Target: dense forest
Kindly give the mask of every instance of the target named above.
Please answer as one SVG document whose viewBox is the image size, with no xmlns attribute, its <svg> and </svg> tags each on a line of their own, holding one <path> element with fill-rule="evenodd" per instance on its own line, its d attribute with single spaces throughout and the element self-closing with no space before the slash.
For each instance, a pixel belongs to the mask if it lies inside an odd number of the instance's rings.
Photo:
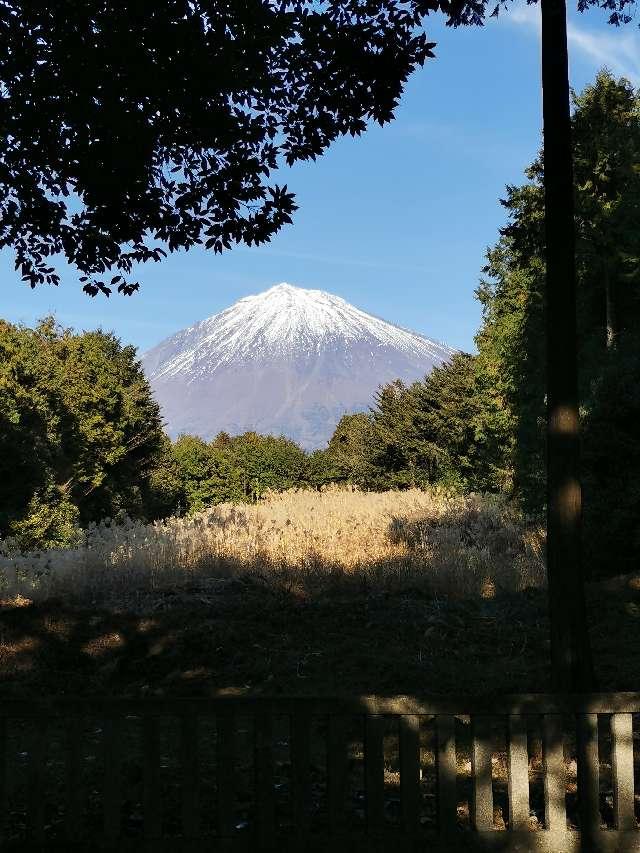
<svg viewBox="0 0 640 853">
<path fill-rule="evenodd" d="M 525 513 L 540 517 L 544 510 L 544 280 L 543 161 L 541 156 L 526 170 L 526 183 L 508 187 L 503 203 L 508 219 L 495 246 L 488 250 L 482 280 L 476 292 L 484 313 L 474 355 L 461 353 L 420 381 L 407 386 L 399 381 L 380 388 L 370 412 L 344 415 L 326 449 L 308 454 L 286 438 L 249 433 L 233 437 L 221 433 L 210 443 L 188 434 L 170 442 L 133 347 L 124 346 L 114 335 L 100 331 L 77 334 L 45 318 L 35 330 L 0 321 L 0 535 L 26 549 L 70 543 L 89 522 L 120 515 L 148 519 L 193 512 L 219 502 L 253 502 L 270 490 L 317 488 L 336 481 L 376 490 L 442 484 L 455 490 L 503 492 L 519 503 Z M 623 572 L 640 556 L 640 289 L 640 97 L 627 82 L 602 71 L 593 85 L 575 98 L 573 119 L 578 247 L 580 362 L 586 542 L 591 573 Z"/>
</svg>

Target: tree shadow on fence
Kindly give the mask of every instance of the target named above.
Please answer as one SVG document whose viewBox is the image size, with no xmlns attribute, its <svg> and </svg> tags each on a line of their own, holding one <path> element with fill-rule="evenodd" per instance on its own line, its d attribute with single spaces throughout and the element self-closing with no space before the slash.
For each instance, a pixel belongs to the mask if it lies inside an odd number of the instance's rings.
<svg viewBox="0 0 640 853">
<path fill-rule="evenodd" d="M 221 697 L 210 699 L 108 699 L 6 700 L 1 707 L 2 753 L 9 754 L 9 786 L 0 802 L 7 849 L 25 849 L 25 842 L 60 850 L 68 840 L 110 850 L 206 850 L 213 842 L 228 850 L 396 851 L 406 853 L 418 850 L 457 851 L 638 851 L 640 835 L 634 815 L 632 710 L 640 710 L 640 695 L 614 694 L 589 697 L 559 697 L 541 695 L 464 697 Z M 602 829 L 598 789 L 597 732 L 592 722 L 603 709 L 614 711 L 612 731 L 614 827 Z M 526 723 L 538 718 L 542 729 L 544 806 L 541 824 L 530 825 L 532 767 Z M 578 813 L 567 805 L 571 767 L 567 719 L 577 717 L 578 765 Z M 496 733 L 507 719 L 506 756 L 497 755 Z M 495 809 L 499 781 L 505 784 L 502 814 Z M 583 831 L 572 829 L 577 817 Z"/>
</svg>

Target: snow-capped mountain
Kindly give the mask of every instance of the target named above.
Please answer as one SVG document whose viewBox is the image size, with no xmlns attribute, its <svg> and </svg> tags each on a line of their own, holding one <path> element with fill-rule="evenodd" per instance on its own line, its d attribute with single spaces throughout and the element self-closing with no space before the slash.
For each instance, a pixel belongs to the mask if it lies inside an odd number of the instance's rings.
<svg viewBox="0 0 640 853">
<path fill-rule="evenodd" d="M 343 413 L 367 410 L 378 387 L 399 377 L 408 382 L 424 376 L 435 366 L 449 359 L 455 350 L 373 316 L 324 291 L 302 289 L 283 282 L 259 294 L 243 298 L 229 308 L 173 335 L 145 354 L 141 360 L 164 416 L 170 436 L 188 432 L 210 439 L 223 430 L 235 435 L 248 430 L 287 435 L 309 450 L 325 445 Z"/>
</svg>

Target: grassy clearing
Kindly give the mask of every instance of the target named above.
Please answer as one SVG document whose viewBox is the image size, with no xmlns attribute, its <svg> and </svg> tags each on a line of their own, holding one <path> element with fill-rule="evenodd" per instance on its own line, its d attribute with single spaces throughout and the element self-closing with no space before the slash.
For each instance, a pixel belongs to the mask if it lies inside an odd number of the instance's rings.
<svg viewBox="0 0 640 853">
<path fill-rule="evenodd" d="M 108 522 L 90 528 L 75 548 L 21 554 L 5 545 L 5 558 L 0 557 L 0 571 L 6 598 L 21 596 L 39 602 L 59 595 L 76 602 L 135 608 L 141 596 L 191 585 L 196 582 L 221 581 L 259 575 L 273 589 L 286 584 L 293 590 L 318 592 L 337 585 L 370 584 L 379 589 L 419 587 L 438 595 L 491 597 L 498 592 L 515 592 L 544 585 L 541 530 L 524 527 L 502 501 L 411 490 L 402 492 L 370 493 L 332 489 L 322 492 L 303 491 L 275 494 L 255 506 L 222 505 L 189 518 L 174 518 L 150 525 L 127 521 L 119 524 Z"/>
<path fill-rule="evenodd" d="M 278 693 L 409 693 L 544 690 L 549 680 L 542 532 L 525 526 L 504 504 L 475 497 L 456 497 L 416 491 L 379 494 L 335 491 L 278 495 L 254 507 L 221 506 L 191 519 L 174 519 L 153 526 L 105 524 L 88 531 L 85 541 L 69 551 L 37 554 L 5 554 L 1 561 L 4 585 L 0 639 L 0 687 L 14 692 L 172 694 L 200 694 L 220 691 Z M 632 578 L 593 588 L 592 630 L 602 688 L 631 689 L 636 685 L 640 645 L 640 590 Z"/>
</svg>

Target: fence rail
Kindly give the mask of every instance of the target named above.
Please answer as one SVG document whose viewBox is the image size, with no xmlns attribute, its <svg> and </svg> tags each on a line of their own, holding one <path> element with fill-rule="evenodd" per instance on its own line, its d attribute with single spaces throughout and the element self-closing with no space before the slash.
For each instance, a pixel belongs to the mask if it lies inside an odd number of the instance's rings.
<svg viewBox="0 0 640 853">
<path fill-rule="evenodd" d="M 97 850 L 346 851 L 413 853 L 420 851 L 618 851 L 640 851 L 638 820 L 640 753 L 634 715 L 640 715 L 640 694 L 619 693 L 576 696 L 528 695 L 493 697 L 442 697 L 276 698 L 229 696 L 206 699 L 53 699 L 0 701 L 0 850 Z"/>
</svg>

